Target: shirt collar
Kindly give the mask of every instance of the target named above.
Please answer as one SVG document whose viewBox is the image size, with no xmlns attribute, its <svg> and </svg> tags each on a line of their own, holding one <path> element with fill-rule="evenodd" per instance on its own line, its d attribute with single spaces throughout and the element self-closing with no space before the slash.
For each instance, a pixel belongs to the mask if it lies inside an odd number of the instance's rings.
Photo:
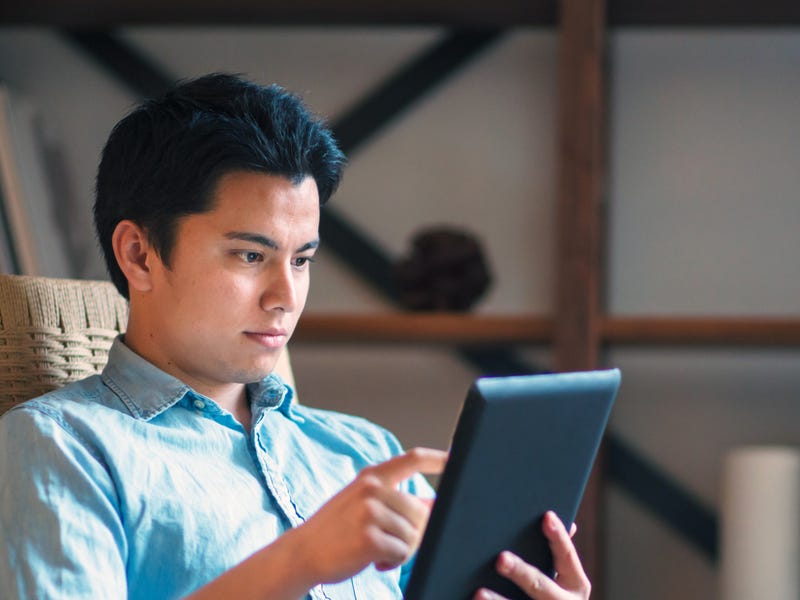
<svg viewBox="0 0 800 600">
<path fill-rule="evenodd" d="M 174 405 L 189 393 L 200 395 L 179 379 L 163 371 L 136 353 L 124 344 L 122 334 L 113 341 L 109 354 L 109 359 L 101 375 L 104 382 L 119 396 L 133 416 L 140 419 L 149 420 Z M 271 374 L 260 381 L 248 384 L 246 388 L 253 412 L 278 408 L 286 415 L 290 416 L 293 393 L 292 389 L 284 383 L 278 375 Z"/>
<path fill-rule="evenodd" d="M 294 393 L 291 387 L 284 383 L 282 379 L 275 373 L 271 373 L 260 381 L 252 383 L 246 385 L 247 393 L 251 403 L 251 408 L 254 418 L 259 410 L 268 410 L 277 408 L 287 416 L 291 416 L 292 410 L 291 410 Z"/>
</svg>

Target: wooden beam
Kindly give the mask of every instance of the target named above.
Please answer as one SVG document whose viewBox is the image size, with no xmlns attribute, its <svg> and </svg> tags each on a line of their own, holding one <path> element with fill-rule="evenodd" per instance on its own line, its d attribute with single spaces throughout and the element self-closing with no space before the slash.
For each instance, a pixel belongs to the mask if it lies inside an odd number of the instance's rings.
<svg viewBox="0 0 800 600">
<path fill-rule="evenodd" d="M 289 2 L 274 0 L 84 0 L 4 0 L 0 5 L 0 22 L 4 24 L 45 24 L 66 27 L 106 28 L 127 25 L 177 24 L 186 25 L 437 25 L 484 28 L 527 25 L 552 26 L 556 23 L 556 0 L 434 0 L 405 0 L 401 2 L 376 2 L 372 0 L 339 0 L 332 2 L 321 0 L 296 0 Z"/>
<path fill-rule="evenodd" d="M 608 21 L 611 26 L 680 27 L 766 27 L 795 25 L 800 24 L 800 2 L 794 0 L 608 0 Z"/>
<path fill-rule="evenodd" d="M 303 316 L 292 341 L 304 343 L 411 344 L 453 346 L 463 345 L 500 347 L 522 345 L 550 345 L 554 339 L 554 323 L 552 318 L 544 316 L 520 315 L 513 316 L 446 313 L 423 313 L 388 312 L 371 314 L 330 314 L 310 313 Z M 729 317 L 677 317 L 655 316 L 625 317 L 608 316 L 598 319 L 599 337 L 603 345 L 618 346 L 632 345 L 661 347 L 665 346 L 776 347 L 800 347 L 800 318 L 758 317 L 749 316 Z"/>
<path fill-rule="evenodd" d="M 767 347 L 800 346 L 800 319 L 793 318 L 741 317 L 722 318 L 672 317 L 606 317 L 601 324 L 601 337 L 605 343 L 613 345 L 643 345 L 662 346 L 666 345 L 717 346 L 754 346 Z"/>
<path fill-rule="evenodd" d="M 557 0 L 405 0 L 401 2 L 375 2 L 371 0 L 339 0 L 335 3 L 316 0 L 296 0 L 292 3 L 273 0 L 105 0 L 4 0 L 0 5 L 0 23 L 90 28 L 110 28 L 131 25 L 371 25 L 435 25 L 485 28 L 525 26 L 552 27 L 557 24 Z M 800 25 L 800 3 L 794 0 L 608 0 L 608 26 L 664 27 L 709 26 L 754 26 L 763 27 Z"/>
<path fill-rule="evenodd" d="M 140 98 L 145 99 L 158 96 L 175 85 L 177 78 L 170 75 L 167 71 L 140 52 L 132 45 L 121 39 L 104 31 L 74 30 L 62 30 L 63 38 L 105 70 L 106 74 L 115 78 Z"/>
<path fill-rule="evenodd" d="M 292 342 L 355 343 L 398 343 L 452 345 L 490 345 L 547 344 L 552 340 L 552 323 L 551 319 L 523 316 L 480 316 L 443 313 L 379 313 L 374 315 L 333 314 L 329 315 L 305 314 L 300 321 Z"/>
<path fill-rule="evenodd" d="M 605 14 L 603 0 L 562 0 L 562 9 L 559 51 L 559 89 L 558 186 L 556 270 L 555 343 L 555 370 L 579 370 L 596 368 L 598 364 L 602 269 L 601 253 L 603 228 L 601 210 L 605 172 L 604 140 L 605 136 Z"/>
<path fill-rule="evenodd" d="M 600 350 L 599 325 L 601 302 L 603 227 L 601 212 L 605 174 L 605 78 L 606 0 L 561 0 L 559 23 L 559 75 L 558 90 L 559 104 L 557 238 L 556 263 L 555 351 L 554 362 L 556 371 L 590 370 L 598 367 Z M 604 586 L 602 552 L 602 484 L 604 468 L 604 453 L 601 449 L 585 492 L 578 516 L 579 530 L 575 542 L 593 586 L 595 599 L 602 599 Z"/>
</svg>

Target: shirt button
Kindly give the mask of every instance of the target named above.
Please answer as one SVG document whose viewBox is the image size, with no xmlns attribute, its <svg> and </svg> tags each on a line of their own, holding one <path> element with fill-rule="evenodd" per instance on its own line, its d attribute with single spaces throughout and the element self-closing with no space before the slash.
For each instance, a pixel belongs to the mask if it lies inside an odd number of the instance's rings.
<svg viewBox="0 0 800 600">
<path fill-rule="evenodd" d="M 206 407 L 205 402 L 199 399 L 195 399 L 193 403 L 194 407 L 199 410 L 202 410 Z"/>
</svg>

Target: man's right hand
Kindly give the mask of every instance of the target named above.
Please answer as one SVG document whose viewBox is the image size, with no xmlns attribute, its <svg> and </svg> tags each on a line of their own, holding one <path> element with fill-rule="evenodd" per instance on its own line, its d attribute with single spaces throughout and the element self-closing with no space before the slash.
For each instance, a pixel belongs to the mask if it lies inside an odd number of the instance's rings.
<svg viewBox="0 0 800 600">
<path fill-rule="evenodd" d="M 445 451 L 422 448 L 416 448 L 380 464 L 362 470 L 355 480 L 330 500 L 305 523 L 294 530 L 293 536 L 299 550 L 298 563 L 311 572 L 316 583 L 331 583 L 341 581 L 356 574 L 373 563 L 381 570 L 395 568 L 411 558 L 420 544 L 433 502 L 399 491 L 398 484 L 416 473 L 438 474 L 443 471 L 448 455 Z"/>
</svg>

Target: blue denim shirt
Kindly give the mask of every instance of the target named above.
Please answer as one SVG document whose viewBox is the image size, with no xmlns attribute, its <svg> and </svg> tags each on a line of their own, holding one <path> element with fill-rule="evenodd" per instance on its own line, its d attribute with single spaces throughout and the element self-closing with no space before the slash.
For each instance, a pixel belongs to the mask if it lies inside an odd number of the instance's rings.
<svg viewBox="0 0 800 600">
<path fill-rule="evenodd" d="M 392 434 L 362 419 L 292 404 L 292 391 L 274 374 L 248 387 L 254 423 L 249 433 L 227 411 L 135 354 L 118 339 L 111 349 L 108 365 L 100 376 L 94 376 L 14 408 L 0 419 L 0 592 L 1 598 L 174 599 L 194 591 L 314 514 L 322 504 L 352 480 L 361 469 L 402 451 Z M 349 580 L 312 589 L 308 597 L 321 600 L 401 598 L 408 566 L 383 573 L 371 567 Z M 402 484 L 411 493 L 432 497 L 432 490 L 420 475 Z"/>
</svg>

